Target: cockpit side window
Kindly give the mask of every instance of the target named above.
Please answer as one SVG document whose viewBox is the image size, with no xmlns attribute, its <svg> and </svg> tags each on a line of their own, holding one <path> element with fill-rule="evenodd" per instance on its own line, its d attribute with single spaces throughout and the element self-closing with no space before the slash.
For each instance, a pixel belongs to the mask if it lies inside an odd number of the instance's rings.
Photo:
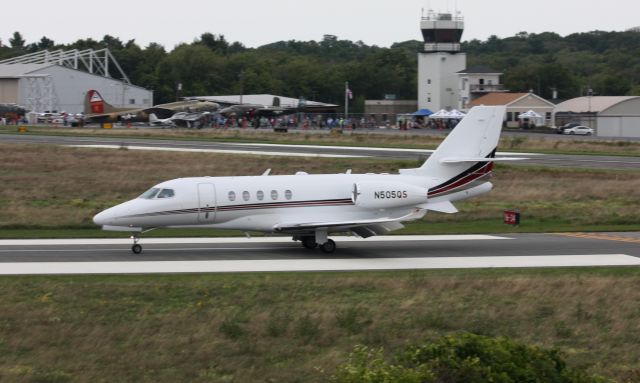
<svg viewBox="0 0 640 383">
<path fill-rule="evenodd" d="M 174 197 L 174 190 L 172 189 L 162 189 L 158 194 L 156 198 L 169 198 Z"/>
<path fill-rule="evenodd" d="M 147 199 L 151 199 L 154 198 L 160 189 L 158 188 L 152 188 L 142 194 L 139 198 Z"/>
</svg>

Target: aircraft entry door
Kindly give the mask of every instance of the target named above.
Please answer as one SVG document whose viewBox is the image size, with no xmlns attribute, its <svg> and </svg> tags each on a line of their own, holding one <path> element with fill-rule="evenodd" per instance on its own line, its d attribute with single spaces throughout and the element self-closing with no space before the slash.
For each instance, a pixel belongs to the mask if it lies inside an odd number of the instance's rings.
<svg viewBox="0 0 640 383">
<path fill-rule="evenodd" d="M 199 203 L 198 218 L 199 223 L 215 223 L 216 200 L 215 185 L 208 183 L 203 183 L 198 185 L 198 199 Z"/>
</svg>

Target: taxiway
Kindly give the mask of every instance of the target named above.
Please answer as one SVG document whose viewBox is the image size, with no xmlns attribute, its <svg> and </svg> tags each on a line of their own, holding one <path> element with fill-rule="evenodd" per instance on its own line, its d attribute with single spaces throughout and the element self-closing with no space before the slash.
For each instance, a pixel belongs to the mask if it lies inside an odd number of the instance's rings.
<svg viewBox="0 0 640 383">
<path fill-rule="evenodd" d="M 162 150 L 243 154 L 256 155 L 270 155 L 324 157 L 371 157 L 418 160 L 428 157 L 433 151 L 429 150 L 384 148 L 328 146 L 263 144 L 255 143 L 233 143 L 197 141 L 96 137 L 83 137 L 61 136 L 0 134 L 0 143 L 26 143 L 118 149 L 125 148 L 136 150 Z M 522 165 L 619 170 L 640 170 L 640 158 L 636 157 L 581 155 L 541 154 L 523 153 L 498 153 L 498 157 L 502 155 L 527 157 L 525 161 L 514 161 L 509 163 L 515 165 Z"/>
</svg>

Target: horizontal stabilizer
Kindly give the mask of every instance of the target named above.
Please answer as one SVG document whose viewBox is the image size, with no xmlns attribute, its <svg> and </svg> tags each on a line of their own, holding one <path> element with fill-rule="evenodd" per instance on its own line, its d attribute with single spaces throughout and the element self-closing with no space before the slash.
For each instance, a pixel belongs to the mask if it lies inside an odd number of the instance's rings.
<svg viewBox="0 0 640 383">
<path fill-rule="evenodd" d="M 473 163 L 480 162 L 484 162 L 505 161 L 512 161 L 525 160 L 528 158 L 520 157 L 507 157 L 493 158 L 471 157 L 444 157 L 439 160 L 440 163 L 450 163 L 473 162 Z"/>
<path fill-rule="evenodd" d="M 444 201 L 433 202 L 429 202 L 418 207 L 427 210 L 436 211 L 449 214 L 453 214 L 458 212 L 458 209 L 449 201 L 444 200 Z"/>
</svg>

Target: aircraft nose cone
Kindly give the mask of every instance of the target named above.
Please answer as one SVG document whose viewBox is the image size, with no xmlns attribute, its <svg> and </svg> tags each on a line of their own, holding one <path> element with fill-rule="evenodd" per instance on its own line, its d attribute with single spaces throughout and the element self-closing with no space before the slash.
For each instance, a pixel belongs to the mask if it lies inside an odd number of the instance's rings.
<svg viewBox="0 0 640 383">
<path fill-rule="evenodd" d="M 113 216 L 109 210 L 111 210 L 112 209 L 108 209 L 106 210 L 101 212 L 97 214 L 93 217 L 93 223 L 100 226 L 109 225 L 111 220 L 112 220 Z"/>
</svg>

